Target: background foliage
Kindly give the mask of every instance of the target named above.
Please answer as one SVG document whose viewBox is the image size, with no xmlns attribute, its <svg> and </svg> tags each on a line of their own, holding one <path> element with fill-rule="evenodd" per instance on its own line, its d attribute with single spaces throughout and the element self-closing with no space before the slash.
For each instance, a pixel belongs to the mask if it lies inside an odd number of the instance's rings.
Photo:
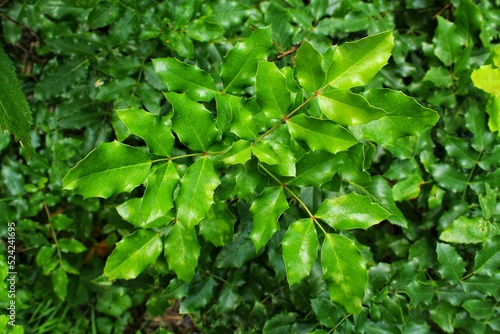
<svg viewBox="0 0 500 334">
<path fill-rule="evenodd" d="M 206 1 L 25 1 L 11 2 L 0 8 L 2 33 L 0 44 L 13 63 L 32 112 L 31 159 L 6 131 L 0 135 L 1 180 L 0 217 L 3 237 L 7 235 L 7 222 L 16 221 L 18 258 L 17 331 L 31 333 L 114 333 L 176 330 L 160 316 L 171 306 L 188 315 L 197 332 L 244 332 L 294 333 L 363 332 L 404 333 L 454 332 L 475 333 L 499 331 L 500 241 L 498 233 L 500 173 L 499 116 L 498 90 L 500 59 L 498 40 L 499 4 L 493 1 L 347 1 Z M 389 133 L 341 123 L 338 115 L 326 115 L 363 137 L 362 143 L 330 153 L 322 142 L 303 132 L 303 125 L 320 116 L 325 104 L 334 99 L 328 90 L 304 107 L 309 116 L 297 113 L 287 123 L 293 142 L 279 127 L 248 150 L 248 144 L 275 124 L 270 119 L 283 117 L 323 86 L 317 79 L 343 44 L 367 36 L 389 36 L 394 36 L 390 60 L 365 87 L 351 89 L 383 109 L 391 108 L 374 97 L 381 87 L 401 91 L 425 107 L 438 111 L 439 119 L 409 136 L 388 141 Z M 294 235 L 286 231 L 307 229 L 311 220 L 301 201 L 316 215 L 328 232 L 358 254 L 357 262 L 366 264 L 367 280 L 360 309 L 347 298 L 331 298 L 320 259 L 329 249 L 323 245 L 309 275 L 296 270 L 302 263 L 284 263 L 283 256 L 293 258 Z M 159 164 L 145 184 L 72 187 L 70 168 L 85 157 L 90 166 L 119 163 L 120 157 L 133 156 L 135 165 L 150 164 L 146 148 L 157 157 L 184 157 L 172 163 Z M 165 206 L 153 207 L 150 199 L 183 179 L 187 190 L 198 186 L 201 193 L 217 192 L 208 211 L 197 213 L 197 227 L 168 224 L 173 218 Z M 337 221 L 347 213 L 332 212 L 346 196 L 361 207 L 373 204 L 351 190 L 361 181 L 382 209 L 360 229 L 344 229 Z M 235 45 L 261 50 L 259 66 L 249 79 L 233 71 L 240 57 L 252 58 Z M 177 252 L 157 256 L 158 243 L 168 239 L 191 246 L 181 261 Z M 178 208 L 193 199 L 182 185 L 173 204 L 180 222 L 199 207 Z M 269 218 L 274 233 L 263 239 L 254 226 L 258 214 Z M 125 266 L 121 254 L 140 244 L 150 247 L 136 252 L 141 260 Z M 203 136 L 194 141 L 187 122 L 194 117 L 202 122 Z M 226 153 L 197 158 L 187 154 L 205 152 L 215 140 L 218 146 L 208 151 Z M 196 87 L 174 79 L 177 72 L 196 79 Z M 284 87 L 290 97 L 274 105 L 268 91 L 280 96 Z M 292 169 L 312 172 L 292 182 Z M 2 255 L 0 276 L 7 276 L 6 255 Z M 189 175 L 205 175 L 206 181 L 197 185 Z M 4 284 L 0 301 L 4 310 L 8 301 Z M 162 146 L 155 144 L 156 132 L 165 133 Z M 131 209 L 147 205 L 147 217 Z M 329 166 L 333 153 L 343 168 Z M 217 115 L 216 123 L 207 118 L 207 109 Z M 175 138 L 163 130 L 172 124 Z M 410 129 L 422 124 L 415 121 L 406 123 Z M 305 153 L 310 159 L 292 161 Z M 291 193 L 278 186 L 285 181 Z M 270 209 L 265 205 L 274 200 L 277 205 Z M 159 183 L 165 174 L 171 182 Z M 156 232 L 166 225 L 161 237 Z"/>
</svg>

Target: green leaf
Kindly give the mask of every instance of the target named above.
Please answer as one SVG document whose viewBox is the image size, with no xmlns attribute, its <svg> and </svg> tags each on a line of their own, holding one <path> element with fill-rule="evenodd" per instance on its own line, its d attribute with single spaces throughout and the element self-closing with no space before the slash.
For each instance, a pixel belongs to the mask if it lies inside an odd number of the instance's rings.
<svg viewBox="0 0 500 334">
<path fill-rule="evenodd" d="M 361 124 L 365 124 L 388 115 L 387 112 L 382 109 L 375 107 L 368 103 L 365 97 L 353 93 L 348 90 L 328 90 L 318 95 L 318 100 L 321 111 L 331 120 L 339 124 L 347 126 L 353 126 Z"/>
<path fill-rule="evenodd" d="M 485 241 L 483 247 L 480 251 L 476 253 L 475 260 L 474 269 L 473 269 L 476 274 L 491 276 L 500 269 L 500 236 L 496 236 Z"/>
<path fill-rule="evenodd" d="M 488 122 L 488 126 L 491 132 L 500 132 L 500 98 L 496 95 L 495 95 L 490 98 L 486 107 L 486 111 L 489 116 Z"/>
<path fill-rule="evenodd" d="M 471 77 L 473 84 L 477 87 L 488 93 L 496 96 L 500 96 L 500 69 L 496 68 L 493 68 L 491 64 L 489 65 L 485 65 L 473 71 Z"/>
<path fill-rule="evenodd" d="M 170 157 L 175 141 L 169 127 L 164 124 L 158 116 L 140 109 L 134 108 L 117 110 L 117 113 L 120 118 L 125 124 L 132 134 L 136 135 L 144 139 L 151 153 L 161 156 Z"/>
<path fill-rule="evenodd" d="M 204 71 L 193 65 L 189 65 L 174 58 L 157 58 L 152 60 L 155 71 L 158 75 L 161 81 L 168 87 L 169 91 L 184 93 L 193 101 L 199 101 L 208 102 L 214 99 L 216 93 L 218 93 L 214 81 L 210 75 Z"/>
<path fill-rule="evenodd" d="M 303 140 L 313 151 L 320 150 L 327 151 L 334 154 L 345 150 L 358 143 L 355 137 L 342 127 L 330 121 L 318 119 L 301 114 L 288 119 L 286 123 L 291 136 L 296 140 Z"/>
<path fill-rule="evenodd" d="M 122 192 L 129 192 L 144 182 L 150 171 L 151 165 L 151 161 L 147 155 L 141 149 L 133 147 L 115 141 L 108 143 L 102 143 L 82 160 L 73 167 L 63 179 L 63 183 L 64 189 L 68 189 L 80 194 L 85 198 L 92 197 L 100 197 L 107 198 L 115 194 Z"/>
<path fill-rule="evenodd" d="M 200 281 L 195 283 L 190 289 L 188 296 L 180 302 L 180 306 L 179 313 L 184 314 L 194 313 L 204 307 L 212 300 L 217 283 L 214 278 L 210 277 L 206 277 Z"/>
<path fill-rule="evenodd" d="M 194 275 L 201 249 L 196 237 L 196 233 L 195 229 L 188 230 L 181 224 L 176 223 L 169 232 L 164 242 L 164 252 L 170 269 L 175 272 L 178 278 L 186 282 L 190 282 Z"/>
<path fill-rule="evenodd" d="M 469 218 L 462 216 L 457 219 L 441 233 L 439 238 L 444 241 L 452 243 L 461 243 L 465 244 L 478 243 L 485 241 L 488 236 L 488 222 L 481 217 Z"/>
<path fill-rule="evenodd" d="M 117 211 L 123 218 L 137 227 L 141 228 L 154 226 L 161 227 L 170 222 L 174 218 L 167 215 L 169 211 L 173 208 L 173 195 L 180 178 L 177 165 L 170 161 L 170 162 L 160 165 L 148 176 L 144 197 L 131 199 L 117 207 Z"/>
<path fill-rule="evenodd" d="M 424 303 L 426 305 L 430 305 L 434 296 L 436 287 L 433 283 L 429 283 L 416 281 L 412 281 L 405 290 L 411 300 L 411 304 L 416 308 L 420 303 Z"/>
<path fill-rule="evenodd" d="M 330 199 L 326 199 L 320 206 L 316 212 L 315 217 L 319 218 L 335 229 L 345 230 L 358 228 L 367 229 L 372 226 L 381 222 L 391 216 L 391 213 L 378 204 L 371 201 L 370 197 L 353 193 Z"/>
<path fill-rule="evenodd" d="M 128 235 L 116 244 L 116 248 L 108 258 L 104 270 L 104 274 L 112 280 L 121 279 L 134 279 L 149 266 L 155 264 L 157 257 L 161 254 L 163 244 L 159 233 L 149 230 L 138 230 L 132 234 Z"/>
<path fill-rule="evenodd" d="M 427 72 L 422 80 L 423 81 L 429 81 L 433 83 L 438 87 L 445 88 L 449 88 L 453 84 L 453 80 L 452 75 L 448 69 L 444 67 L 434 67 L 427 71 Z"/>
<path fill-rule="evenodd" d="M 76 59 L 68 59 L 61 64 L 54 67 L 45 73 L 41 80 L 35 85 L 35 97 L 40 100 L 45 100 L 56 97 L 69 90 L 74 86 L 76 82 L 83 80 L 87 77 L 88 67 L 89 63 L 88 60 Z"/>
<path fill-rule="evenodd" d="M 21 90 L 18 80 L 15 73 L 15 69 L 12 63 L 1 47 L 0 49 L 0 85 L 3 89 L 0 89 L 0 130 L 5 129 L 13 133 L 16 139 L 20 141 L 30 155 L 31 144 L 30 127 L 32 122 L 32 118 L 30 109 L 24 94 Z"/>
<path fill-rule="evenodd" d="M 459 170 L 448 164 L 440 164 L 436 163 L 436 164 L 431 165 L 431 173 L 433 177 L 439 185 L 454 192 L 460 192 L 465 190 L 468 184 L 467 176 L 463 171 Z"/>
<path fill-rule="evenodd" d="M 177 212 L 177 219 L 188 231 L 196 225 L 205 217 L 213 203 L 213 193 L 220 183 L 220 180 L 211 161 L 205 156 L 194 163 L 189 167 L 180 181 L 180 186 L 179 193 L 175 201 Z"/>
<path fill-rule="evenodd" d="M 172 118 L 172 128 L 179 138 L 182 143 L 192 150 L 206 152 L 215 139 L 218 134 L 218 130 L 212 115 L 204 106 L 188 98 L 186 94 L 169 93 L 165 93 L 165 95 L 174 108 L 174 114 Z"/>
<path fill-rule="evenodd" d="M 454 247 L 447 244 L 440 243 L 438 241 L 436 249 L 439 265 L 438 271 L 442 278 L 452 283 L 457 283 L 462 277 L 465 271 L 465 263 L 461 256 L 457 252 Z"/>
<path fill-rule="evenodd" d="M 91 29 L 96 29 L 104 27 L 111 24 L 117 19 L 118 19 L 120 15 L 120 11 L 121 7 L 119 3 L 101 2 L 95 6 L 89 14 L 87 22 Z"/>
<path fill-rule="evenodd" d="M 60 238 L 59 240 L 58 238 L 58 244 L 61 252 L 68 253 L 80 253 L 86 251 L 87 249 L 82 243 L 75 239 L 64 238 Z"/>
<path fill-rule="evenodd" d="M 463 38 L 456 33 L 456 28 L 455 24 L 447 20 L 440 16 L 437 17 L 438 22 L 438 26 L 436 29 L 433 39 L 434 51 L 435 55 L 439 58 L 444 65 L 449 66 L 457 60 L 457 56 L 461 53 L 464 42 Z"/>
<path fill-rule="evenodd" d="M 473 300 L 468 300 L 464 302 L 462 306 L 465 308 L 472 318 L 479 321 L 484 320 L 489 320 L 493 315 L 497 306 L 495 302 L 491 300 L 487 299 L 471 299 Z"/>
<path fill-rule="evenodd" d="M 292 223 L 289 227 L 282 240 L 283 258 L 285 263 L 287 279 L 290 286 L 302 280 L 302 278 L 309 276 L 309 275 L 316 260 L 319 243 L 314 221 L 308 218 L 309 219 L 301 219 Z"/>
<path fill-rule="evenodd" d="M 228 244 L 233 240 L 235 219 L 229 211 L 225 201 L 217 201 L 210 209 L 207 215 L 201 221 L 199 227 L 199 232 L 206 240 L 219 247 Z"/>
<path fill-rule="evenodd" d="M 337 325 L 345 315 L 345 314 L 339 307 L 332 303 L 329 299 L 323 298 L 316 298 L 311 300 L 311 305 L 314 312 L 319 322 L 324 326 L 328 328 L 335 328 Z"/>
<path fill-rule="evenodd" d="M 416 174 L 412 174 L 407 177 L 399 181 L 394 185 L 393 190 L 393 197 L 395 201 L 406 201 L 414 199 L 418 197 L 420 193 L 420 187 L 424 182 L 421 176 Z"/>
<path fill-rule="evenodd" d="M 276 315 L 270 319 L 266 321 L 265 325 L 264 325 L 262 333 L 265 334 L 285 334 L 292 333 L 292 326 L 295 322 L 296 317 L 297 319 L 297 314 L 293 313 L 282 313 Z"/>
<path fill-rule="evenodd" d="M 491 276 L 475 275 L 467 279 L 460 282 L 464 289 L 467 293 L 472 294 L 475 292 L 479 292 L 492 297 L 498 299 L 500 291 L 500 273 L 496 273 Z"/>
<path fill-rule="evenodd" d="M 295 70 L 296 76 L 301 86 L 308 91 L 315 92 L 321 88 L 325 78 L 325 73 L 322 67 L 323 56 L 307 41 L 304 41 L 297 51 L 295 58 L 296 67 Z"/>
<path fill-rule="evenodd" d="M 326 80 L 328 84 L 337 89 L 347 89 L 358 86 L 363 86 L 367 84 L 384 65 L 386 65 L 394 45 L 394 38 L 391 31 L 388 31 L 366 37 L 354 42 L 348 42 L 336 49 L 333 56 L 333 61 L 328 70 Z"/>
<path fill-rule="evenodd" d="M 219 95 L 216 97 L 217 105 L 217 123 L 223 132 L 227 132 L 228 129 L 242 139 L 253 140 L 257 138 L 259 130 L 253 113 L 251 109 L 254 106 L 258 108 L 256 104 L 252 105 L 250 101 L 246 101 L 241 97 L 230 95 Z"/>
<path fill-rule="evenodd" d="M 222 160 L 227 164 L 231 165 L 240 164 L 244 164 L 251 159 L 252 148 L 250 142 L 244 140 L 240 140 L 233 143 L 232 147 L 226 152 L 222 156 Z"/>
<path fill-rule="evenodd" d="M 262 162 L 271 165 L 275 165 L 279 163 L 280 162 L 278 154 L 276 153 L 270 143 L 266 141 L 259 141 L 252 145 L 252 153 Z"/>
<path fill-rule="evenodd" d="M 274 63 L 265 61 L 259 61 L 258 63 L 256 79 L 256 99 L 262 110 L 268 118 L 272 118 L 281 119 L 288 114 L 288 110 L 291 104 L 290 92 L 287 87 L 285 77 L 280 71 Z"/>
<path fill-rule="evenodd" d="M 61 268 L 60 268 L 53 272 L 51 279 L 52 277 L 53 290 L 57 296 L 62 302 L 66 299 L 67 293 L 68 278 L 66 272 Z"/>
<path fill-rule="evenodd" d="M 250 237 L 257 251 L 264 247 L 273 234 L 278 230 L 278 219 L 285 210 L 289 207 L 284 194 L 283 187 L 269 187 L 264 190 L 253 202 L 250 208 L 253 219 L 253 225 Z"/>
<path fill-rule="evenodd" d="M 350 127 L 349 130 L 359 139 L 372 140 L 381 145 L 387 144 L 392 145 L 401 137 L 412 135 L 418 135 L 428 128 L 434 126 L 439 118 L 438 114 L 433 110 L 424 107 L 410 97 L 401 92 L 388 89 L 372 89 L 365 93 L 364 96 L 369 104 L 385 111 L 387 115 L 371 122 Z"/>
<path fill-rule="evenodd" d="M 244 89 L 255 84 L 257 67 L 258 62 L 266 59 L 273 45 L 272 40 L 272 34 L 271 27 L 264 27 L 255 30 L 249 38 L 242 42 L 238 42 L 228 53 L 224 58 L 221 70 L 221 75 L 224 86 L 224 93 L 226 93 L 238 95 Z"/>
<path fill-rule="evenodd" d="M 279 175 L 293 177 L 296 175 L 296 165 L 295 167 L 296 159 L 294 154 L 291 150 L 290 147 L 277 141 L 269 140 L 269 144 L 270 144 L 272 148 L 279 158 L 279 163 L 275 165 L 269 166 L 270 171 L 278 174 Z"/>
<path fill-rule="evenodd" d="M 224 30 L 220 25 L 211 21 L 205 17 L 204 17 L 194 20 L 187 26 L 186 31 L 187 36 L 195 40 L 202 42 L 210 42 L 219 38 L 223 36 Z"/>
<path fill-rule="evenodd" d="M 319 187 L 323 184 L 331 180 L 337 169 L 336 161 L 333 159 L 334 155 L 324 151 L 311 151 L 303 156 L 296 164 L 296 173 L 295 178 L 286 183 L 290 185 L 309 187 L 307 186 L 314 186 Z"/>
<path fill-rule="evenodd" d="M 365 265 L 365 261 L 363 257 L 353 241 L 345 237 L 334 234 L 326 234 L 323 243 L 321 251 L 321 262 L 325 281 L 326 281 L 331 300 L 344 306 L 348 312 L 358 315 L 361 312 L 363 299 L 365 294 L 365 290 L 368 279 L 368 275 Z"/>
</svg>

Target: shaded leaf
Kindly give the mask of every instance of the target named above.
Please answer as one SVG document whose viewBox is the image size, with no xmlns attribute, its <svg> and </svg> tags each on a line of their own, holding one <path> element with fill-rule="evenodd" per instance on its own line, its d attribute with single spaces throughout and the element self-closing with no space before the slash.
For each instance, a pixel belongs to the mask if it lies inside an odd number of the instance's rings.
<svg viewBox="0 0 500 334">
<path fill-rule="evenodd" d="M 235 219 L 228 210 L 227 206 L 225 201 L 219 201 L 212 205 L 208 213 L 201 221 L 199 225 L 199 233 L 208 241 L 217 246 L 223 246 L 230 243 L 233 239 Z"/>
<path fill-rule="evenodd" d="M 457 283 L 462 277 L 465 271 L 465 263 L 461 256 L 457 252 L 454 247 L 447 244 L 441 243 L 437 243 L 436 250 L 439 264 L 438 271 L 442 278 L 452 283 Z"/>
<path fill-rule="evenodd" d="M 53 290 L 54 292 L 61 301 L 63 301 L 66 299 L 67 293 L 68 278 L 66 272 L 61 268 L 57 269 L 53 273 L 51 278 L 53 286 Z"/>
<path fill-rule="evenodd" d="M 447 20 L 441 16 L 437 16 L 438 23 L 433 40 L 433 45 L 435 45 L 434 52 L 437 57 L 441 60 L 444 65 L 448 66 L 455 62 L 457 57 L 461 52 L 464 42 L 463 38 L 456 33 L 456 27 L 454 23 Z"/>
<path fill-rule="evenodd" d="M 492 276 L 500 267 L 500 236 L 496 236 L 488 239 L 483 245 L 483 248 L 478 252 L 476 254 L 474 262 L 474 272 L 481 275 Z"/>
<path fill-rule="evenodd" d="M 270 319 L 266 321 L 266 322 L 263 328 L 263 334 L 283 334 L 292 333 L 292 326 L 295 322 L 296 317 L 297 319 L 297 314 L 293 313 L 282 313 L 276 315 Z"/>
<path fill-rule="evenodd" d="M 214 295 L 214 290 L 217 285 L 217 283 L 213 277 L 207 277 L 189 287 L 190 289 L 188 296 L 180 302 L 180 307 L 179 312 L 182 314 L 193 313 L 199 310 L 207 305 L 212 299 Z"/>
</svg>

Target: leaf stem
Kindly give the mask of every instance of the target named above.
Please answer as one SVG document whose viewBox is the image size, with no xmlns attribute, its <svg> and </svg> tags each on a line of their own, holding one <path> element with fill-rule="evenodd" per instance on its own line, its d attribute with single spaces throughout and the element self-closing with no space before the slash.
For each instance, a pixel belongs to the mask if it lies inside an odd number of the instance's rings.
<svg viewBox="0 0 500 334">
<path fill-rule="evenodd" d="M 480 151 L 470 171 L 467 181 L 465 189 L 463 191 L 462 195 L 462 199 L 465 199 L 467 189 L 473 177 L 475 169 L 478 164 L 478 163 L 481 158 L 483 151 Z"/>
<path fill-rule="evenodd" d="M 62 261 L 62 257 L 60 249 L 54 227 L 50 221 L 51 217 L 51 214 L 47 206 L 44 200 L 42 203 L 46 213 L 48 219 L 48 223 L 50 227 L 52 237 L 54 241 L 58 255 L 59 260 L 60 264 Z"/>
</svg>

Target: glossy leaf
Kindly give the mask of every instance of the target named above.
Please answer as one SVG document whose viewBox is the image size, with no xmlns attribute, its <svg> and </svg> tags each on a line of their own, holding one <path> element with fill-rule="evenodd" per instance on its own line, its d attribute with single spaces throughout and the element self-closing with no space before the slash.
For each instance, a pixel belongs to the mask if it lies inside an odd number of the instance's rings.
<svg viewBox="0 0 500 334">
<path fill-rule="evenodd" d="M 172 128 L 179 138 L 181 142 L 192 150 L 206 152 L 215 139 L 218 133 L 213 116 L 204 106 L 188 98 L 186 94 L 169 93 L 165 93 L 165 95 L 174 108 L 174 114 L 172 118 Z"/>
<path fill-rule="evenodd" d="M 121 279 L 134 279 L 149 266 L 154 264 L 162 251 L 163 244 L 159 233 L 149 230 L 139 230 L 125 237 L 117 243 L 116 248 L 107 260 L 104 270 L 104 274 L 112 280 Z"/>
<path fill-rule="evenodd" d="M 213 193 L 220 183 L 220 181 L 212 163 L 208 157 L 203 157 L 190 166 L 180 181 L 179 193 L 175 201 L 177 212 L 177 220 L 189 231 L 202 220 L 209 211 L 213 203 Z"/>
<path fill-rule="evenodd" d="M 331 153 L 323 151 L 311 151 L 302 157 L 296 164 L 296 176 L 290 181 L 287 184 L 299 186 L 320 186 L 326 182 L 330 181 L 336 172 L 337 165 Z"/>
<path fill-rule="evenodd" d="M 490 94 L 497 96 L 500 96 L 500 87 L 499 89 L 500 81 L 500 69 L 491 67 L 493 65 L 484 65 L 479 68 L 474 70 L 471 76 L 471 78 L 475 86 Z"/>
<path fill-rule="evenodd" d="M 346 150 L 350 147 L 358 143 L 355 137 L 350 134 L 347 130 L 338 125 L 326 120 L 322 120 L 304 115 L 305 114 L 300 114 L 289 119 L 286 123 L 290 133 L 295 140 L 303 140 L 314 151 L 319 150 L 323 150 L 334 154 Z"/>
<path fill-rule="evenodd" d="M 339 124 L 347 126 L 352 126 L 369 123 L 371 121 L 376 120 L 388 115 L 388 113 L 382 109 L 373 106 L 361 95 L 353 93 L 348 90 L 330 90 L 320 94 L 318 97 L 318 101 L 322 112 L 331 120 Z"/>
<path fill-rule="evenodd" d="M 224 153 L 222 158 L 225 163 L 230 165 L 239 164 L 244 164 L 251 159 L 252 149 L 250 142 L 244 140 L 240 140 L 232 144 L 233 145 L 228 151 Z"/>
<path fill-rule="evenodd" d="M 285 234 L 282 241 L 283 257 L 285 263 L 287 279 L 290 286 L 300 281 L 309 275 L 316 260 L 319 243 L 314 221 L 311 219 L 301 219 L 292 223 Z"/>
<path fill-rule="evenodd" d="M 217 123 L 223 132 L 227 132 L 228 130 L 243 139 L 252 140 L 256 139 L 259 131 L 258 126 L 251 108 L 252 106 L 250 102 L 244 103 L 244 99 L 240 97 L 231 95 L 219 95 L 216 97 L 217 105 Z"/>
<path fill-rule="evenodd" d="M 366 85 L 382 67 L 386 65 L 394 45 L 394 38 L 391 31 L 384 32 L 366 37 L 354 42 L 348 42 L 336 49 L 334 53 L 333 60 L 328 70 L 326 78 L 327 83 L 333 87 L 339 89 L 348 89 L 354 87 Z"/>
<path fill-rule="evenodd" d="M 344 230 L 359 228 L 366 229 L 392 216 L 388 211 L 378 204 L 371 201 L 370 197 L 352 193 L 345 195 L 330 199 L 326 199 L 320 206 L 315 216 L 334 228 Z"/>
<path fill-rule="evenodd" d="M 138 148 L 132 147 L 115 141 L 108 143 L 102 143 L 75 166 L 70 170 L 63 180 L 63 184 L 64 188 L 80 194 L 85 198 L 92 197 L 100 197 L 107 198 L 115 194 L 122 192 L 129 192 L 144 182 L 150 172 L 151 162 L 147 154 Z"/>
<path fill-rule="evenodd" d="M 228 53 L 224 59 L 221 70 L 221 75 L 224 86 L 224 93 L 238 95 L 244 89 L 255 84 L 257 65 L 259 61 L 266 60 L 272 46 L 272 32 L 270 27 L 264 27 L 255 30 L 249 38 L 242 42 L 238 42 Z"/>
<path fill-rule="evenodd" d="M 164 252 L 170 269 L 176 274 L 178 278 L 186 282 L 190 282 L 194 275 L 200 254 L 201 248 L 197 240 L 195 228 L 188 230 L 181 224 L 175 223 L 169 232 L 164 242 Z"/>
<path fill-rule="evenodd" d="M 478 252 L 476 254 L 474 262 L 474 272 L 481 275 L 492 276 L 500 267 L 500 239 L 499 235 L 489 239 L 484 242 L 482 249 Z"/>
<path fill-rule="evenodd" d="M 488 222 L 483 219 L 479 217 L 473 218 L 469 218 L 462 216 L 457 219 L 441 233 L 439 238 L 444 241 L 452 243 L 462 243 L 466 244 L 475 243 L 479 243 L 485 241 L 488 236 Z"/>
<path fill-rule="evenodd" d="M 32 121 L 31 111 L 24 95 L 21 89 L 15 73 L 15 69 L 11 61 L 5 53 L 0 47 L 0 84 L 2 88 L 0 91 L 0 130 L 5 129 L 12 132 L 13 134 L 29 152 L 31 145 L 30 129 Z"/>
<path fill-rule="evenodd" d="M 282 213 L 289 207 L 282 187 L 269 187 L 264 190 L 253 202 L 250 208 L 253 219 L 253 225 L 250 237 L 257 251 L 258 251 L 265 246 L 271 237 L 278 229 L 278 220 Z"/>
<path fill-rule="evenodd" d="M 368 279 L 368 275 L 365 266 L 365 260 L 352 240 L 336 234 L 326 234 L 323 243 L 321 251 L 321 262 L 325 280 L 332 300 L 344 306 L 348 312 L 358 315 L 362 308 L 362 304 Z"/>
<path fill-rule="evenodd" d="M 297 314 L 293 313 L 282 313 L 276 315 L 270 319 L 266 321 L 266 322 L 263 328 L 263 334 L 275 334 L 288 333 L 292 333 L 292 326 L 297 318 Z"/>
<path fill-rule="evenodd" d="M 228 210 L 227 206 L 225 202 L 217 201 L 210 209 L 207 215 L 201 221 L 199 227 L 199 233 L 208 241 L 217 246 L 223 246 L 230 243 L 233 239 L 235 219 Z"/>
<path fill-rule="evenodd" d="M 465 271 L 465 263 L 453 246 L 447 244 L 441 243 L 437 243 L 436 249 L 439 265 L 438 271 L 442 278 L 452 283 L 457 283 L 462 277 Z"/>
<path fill-rule="evenodd" d="M 151 153 L 161 156 L 168 157 L 171 155 L 175 140 L 171 132 L 169 127 L 164 124 L 158 116 L 136 108 L 126 109 L 118 110 L 117 113 L 120 118 L 125 124 L 132 134 L 136 135 L 144 139 Z"/>
<path fill-rule="evenodd" d="M 260 61 L 257 68 L 256 83 L 256 99 L 262 110 L 268 118 L 272 118 L 281 119 L 288 114 L 288 110 L 291 104 L 290 92 L 286 85 L 285 77 L 273 62 Z"/>
<path fill-rule="evenodd" d="M 451 190 L 455 192 L 459 192 L 465 190 L 467 186 L 467 175 L 460 170 L 457 169 L 448 164 L 436 164 L 431 165 L 431 171 L 432 175 L 438 184 L 443 187 Z"/>
<path fill-rule="evenodd" d="M 180 93 L 185 93 L 192 101 L 199 101 L 208 102 L 214 99 L 217 90 L 214 81 L 210 75 L 204 71 L 193 65 L 189 65 L 174 58 L 157 58 L 152 60 L 156 72 L 163 83 L 168 87 L 169 91 Z"/>
<path fill-rule="evenodd" d="M 308 91 L 315 92 L 321 88 L 325 77 L 325 73 L 322 67 L 322 62 L 323 58 L 319 52 L 308 42 L 304 41 L 299 48 L 295 57 L 296 69 L 295 69 L 297 78 L 301 86 Z"/>
<path fill-rule="evenodd" d="M 279 158 L 278 154 L 274 151 L 273 147 L 266 141 L 257 141 L 252 147 L 252 152 L 259 160 L 260 161 L 270 165 L 274 165 L 279 163 Z"/>
<path fill-rule="evenodd" d="M 441 60 L 444 65 L 448 66 L 455 62 L 458 54 L 460 53 L 464 44 L 463 38 L 456 33 L 456 27 L 454 23 L 449 21 L 445 19 L 441 16 L 437 16 L 438 26 L 434 35 L 433 42 L 435 46 L 434 51 L 435 55 Z"/>
</svg>

